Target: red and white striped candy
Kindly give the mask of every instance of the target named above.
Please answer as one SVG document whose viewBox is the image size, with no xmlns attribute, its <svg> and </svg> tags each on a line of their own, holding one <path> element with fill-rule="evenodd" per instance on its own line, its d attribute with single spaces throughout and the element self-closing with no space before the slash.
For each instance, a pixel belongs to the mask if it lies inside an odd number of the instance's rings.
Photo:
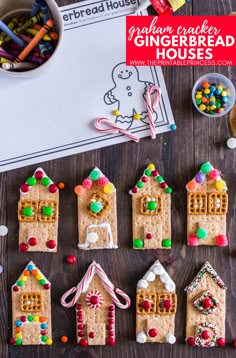
<svg viewBox="0 0 236 358">
<path fill-rule="evenodd" d="M 140 138 L 139 138 L 123 128 L 118 126 L 110 120 L 109 119 L 100 117 L 101 118 L 97 118 L 94 122 L 94 127 L 100 132 L 106 133 L 109 134 L 115 134 L 120 132 L 121 133 L 128 137 L 132 140 L 136 142 L 140 142 Z M 104 125 L 108 128 L 103 128 L 105 127 L 100 125 L 102 124 Z"/>
<path fill-rule="evenodd" d="M 160 101 L 161 95 L 161 91 L 159 87 L 155 85 L 151 85 L 147 90 L 146 95 L 146 101 L 148 110 L 149 122 L 150 124 L 151 138 L 154 139 L 156 138 L 156 131 L 153 116 L 153 110 L 156 108 Z"/>
</svg>

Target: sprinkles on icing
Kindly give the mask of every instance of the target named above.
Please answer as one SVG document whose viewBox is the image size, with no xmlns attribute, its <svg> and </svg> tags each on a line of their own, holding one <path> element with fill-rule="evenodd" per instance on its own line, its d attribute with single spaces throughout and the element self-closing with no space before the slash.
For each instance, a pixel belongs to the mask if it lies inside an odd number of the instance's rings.
<svg viewBox="0 0 236 358">
<path fill-rule="evenodd" d="M 58 191 L 58 187 L 57 186 L 46 174 L 42 168 L 37 168 L 34 173 L 33 176 L 28 178 L 25 183 L 21 185 L 20 189 L 20 193 L 24 195 L 28 193 L 32 187 L 39 183 L 44 186 L 47 187 L 49 192 L 51 193 L 55 193 Z"/>
<path fill-rule="evenodd" d="M 152 175 L 154 177 L 157 183 L 159 183 L 160 187 L 168 194 L 171 194 L 172 192 L 172 188 L 170 188 L 156 169 L 154 164 L 150 163 L 145 170 L 143 174 L 143 175 L 135 186 L 129 192 L 130 195 L 133 195 L 139 192 L 139 190 L 143 188 L 145 185 L 145 184 L 149 179 Z"/>
<path fill-rule="evenodd" d="M 225 289 L 227 288 L 222 280 L 216 272 L 212 267 L 209 262 L 206 262 L 202 267 L 201 269 L 191 283 L 191 284 L 184 289 L 187 293 L 188 294 L 194 291 L 202 279 L 206 272 L 208 272 L 213 280 L 215 281 L 220 288 Z"/>
<path fill-rule="evenodd" d="M 210 162 L 206 162 L 201 165 L 200 170 L 191 181 L 188 182 L 186 186 L 187 191 L 191 192 L 195 192 L 201 185 L 207 181 L 211 180 L 215 181 L 215 186 L 217 191 L 227 191 L 226 181 L 222 180 L 222 179 L 219 171 L 212 166 Z"/>
</svg>

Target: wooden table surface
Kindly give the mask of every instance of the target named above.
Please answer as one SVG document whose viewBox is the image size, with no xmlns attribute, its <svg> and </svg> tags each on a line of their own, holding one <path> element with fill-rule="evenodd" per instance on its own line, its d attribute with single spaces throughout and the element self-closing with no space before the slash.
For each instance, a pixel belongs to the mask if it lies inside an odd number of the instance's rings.
<svg viewBox="0 0 236 358">
<path fill-rule="evenodd" d="M 129 142 L 40 164 L 55 182 L 64 181 L 66 186 L 60 197 L 59 245 L 57 254 L 37 253 L 18 253 L 17 248 L 18 225 L 16 213 L 19 194 L 18 187 L 36 169 L 35 165 L 0 174 L 0 225 L 6 225 L 9 229 L 8 237 L 0 237 L 0 262 L 4 268 L 0 278 L 0 357 L 55 357 L 107 357 L 112 358 L 155 357 L 208 358 L 235 357 L 236 349 L 231 345 L 236 336 L 236 226 L 235 222 L 236 164 L 236 151 L 227 149 L 225 142 L 231 134 L 229 126 L 228 116 L 220 119 L 206 119 L 198 115 L 191 102 L 191 89 L 195 80 L 200 76 L 208 72 L 219 72 L 227 76 L 236 84 L 236 69 L 232 67 L 164 67 L 163 71 L 175 119 L 178 127 L 177 131 L 157 136 L 157 140 L 142 139 L 139 144 Z M 84 349 L 76 345 L 75 334 L 75 316 L 74 309 L 65 309 L 59 304 L 60 297 L 65 291 L 78 283 L 93 259 L 99 262 L 115 285 L 129 294 L 134 304 L 126 311 L 117 309 L 116 323 L 117 343 L 114 347 L 91 347 Z M 229 212 L 227 218 L 227 226 L 229 246 L 224 248 L 212 247 L 191 248 L 186 246 L 186 194 L 185 185 L 194 175 L 201 163 L 209 160 L 217 168 L 221 170 L 227 182 L 229 191 Z M 73 190 L 96 164 L 116 184 L 118 195 L 119 249 L 115 250 L 82 251 L 77 249 L 77 222 L 76 199 Z M 172 201 L 172 230 L 173 250 L 152 250 L 138 251 L 132 250 L 131 201 L 128 191 L 137 181 L 148 162 L 155 163 L 167 182 L 173 188 Z M 186 295 L 183 290 L 207 259 L 227 284 L 226 348 L 197 349 L 185 346 L 185 329 Z M 11 346 L 7 343 L 11 335 L 11 286 L 16 280 L 30 258 L 37 264 L 52 283 L 52 318 L 54 342 L 52 346 Z M 137 281 L 141 278 L 156 258 L 160 260 L 176 283 L 178 298 L 178 310 L 176 318 L 176 330 L 177 342 L 174 346 L 167 344 L 147 344 L 141 345 L 135 342 L 135 294 Z M 236 8 L 236 0 L 195 0 L 185 6 L 177 13 L 183 15 L 226 15 Z M 67 254 L 75 255 L 78 262 L 74 265 L 69 265 L 64 262 Z M 67 344 L 60 343 L 60 338 L 64 334 L 70 338 Z M 58 5 L 65 5 L 74 1 L 58 0 Z"/>
</svg>

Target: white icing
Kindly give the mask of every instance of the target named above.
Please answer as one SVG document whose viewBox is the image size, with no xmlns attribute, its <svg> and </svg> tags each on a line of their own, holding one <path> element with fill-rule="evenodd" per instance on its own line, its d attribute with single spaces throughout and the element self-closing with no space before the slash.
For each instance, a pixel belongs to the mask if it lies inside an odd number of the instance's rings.
<svg viewBox="0 0 236 358">
<path fill-rule="evenodd" d="M 168 292 L 172 292 L 175 291 L 176 286 L 175 285 L 173 281 L 167 283 L 166 282 L 165 287 Z"/>
<path fill-rule="evenodd" d="M 146 280 L 142 279 L 140 280 L 139 280 L 137 285 L 139 289 L 140 288 L 147 288 L 148 286 L 148 282 Z"/>
<path fill-rule="evenodd" d="M 169 283 L 170 279 L 169 275 L 165 272 L 166 273 L 161 274 L 160 276 L 160 280 L 164 283 Z"/>
<path fill-rule="evenodd" d="M 143 332 L 138 333 L 136 339 L 137 342 L 140 343 L 145 343 L 147 339 L 147 338 L 146 334 L 142 331 Z"/>
<path fill-rule="evenodd" d="M 162 275 L 160 274 L 164 273 L 164 270 L 162 266 L 160 265 L 162 264 L 156 264 L 151 268 L 154 273 L 154 274 L 158 275 Z"/>
<path fill-rule="evenodd" d="M 90 243 L 95 243 L 98 239 L 99 238 L 96 232 L 91 232 L 87 234 L 87 238 L 86 238 L 89 244 Z"/>
<path fill-rule="evenodd" d="M 87 226 L 86 233 L 86 239 L 84 243 L 82 244 L 78 244 L 78 247 L 82 249 L 88 250 L 89 249 L 89 245 L 91 242 L 90 240 L 89 242 L 91 232 L 87 232 L 90 230 L 88 229 L 99 228 L 106 228 L 108 232 L 109 240 L 108 246 L 106 247 L 95 247 L 92 249 L 101 249 L 108 248 L 112 249 L 113 248 L 117 248 L 118 246 L 113 244 L 113 238 L 110 224 L 107 222 L 102 222 L 104 223 L 96 224 L 91 224 Z M 98 236 L 98 238 L 95 242 L 100 238 Z M 94 232 L 91 233 L 94 234 Z"/>
<path fill-rule="evenodd" d="M 8 231 L 8 229 L 5 225 L 1 225 L 0 228 L 0 236 L 4 236 L 7 235 Z"/>
<path fill-rule="evenodd" d="M 174 344 L 176 341 L 176 337 L 170 333 L 166 335 L 166 342 L 170 344 Z"/>
<path fill-rule="evenodd" d="M 147 281 L 151 282 L 155 280 L 155 275 L 152 271 L 148 271 L 144 276 L 143 279 Z"/>
<path fill-rule="evenodd" d="M 232 138 L 234 137 L 230 138 L 227 140 L 227 146 L 228 148 L 232 149 L 236 148 L 236 138 Z"/>
</svg>

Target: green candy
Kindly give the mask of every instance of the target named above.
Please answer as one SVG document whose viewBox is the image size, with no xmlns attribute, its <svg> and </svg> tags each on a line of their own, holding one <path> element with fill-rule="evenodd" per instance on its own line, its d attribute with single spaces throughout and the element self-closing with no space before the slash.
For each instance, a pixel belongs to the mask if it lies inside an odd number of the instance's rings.
<svg viewBox="0 0 236 358">
<path fill-rule="evenodd" d="M 49 186 L 49 185 L 51 182 L 49 178 L 47 177 L 45 177 L 41 179 L 41 184 L 46 187 Z"/>
<path fill-rule="evenodd" d="M 205 239 L 207 237 L 208 233 L 206 229 L 202 228 L 198 228 L 196 232 L 197 237 L 200 239 Z"/>
<path fill-rule="evenodd" d="M 93 169 L 89 176 L 93 181 L 95 181 L 99 179 L 100 177 L 100 172 L 98 170 L 94 169 L 94 171 Z"/>
<path fill-rule="evenodd" d="M 25 283 L 21 280 L 18 280 L 17 282 L 17 286 L 22 287 L 24 284 Z"/>
<path fill-rule="evenodd" d="M 33 320 L 33 316 L 29 315 L 27 318 L 29 322 L 32 322 Z"/>
<path fill-rule="evenodd" d="M 200 169 L 202 173 L 207 174 L 213 169 L 213 168 L 210 163 L 204 163 L 202 164 Z M 211 114 L 211 111 L 210 112 Z"/>
<path fill-rule="evenodd" d="M 43 279 L 39 281 L 40 285 L 42 285 L 42 286 L 46 284 L 48 282 L 44 279 Z"/>
<path fill-rule="evenodd" d="M 23 210 L 23 215 L 28 217 L 32 216 L 33 212 L 33 209 L 30 207 L 25 207 Z"/>
<path fill-rule="evenodd" d="M 157 205 L 155 201 L 149 201 L 147 205 L 148 210 L 154 211 L 155 210 L 156 210 Z"/>
<path fill-rule="evenodd" d="M 135 239 L 133 243 L 133 246 L 136 248 L 142 248 L 144 244 L 142 239 L 138 238 L 139 239 Z"/>
<path fill-rule="evenodd" d="M 199 105 L 202 103 L 201 99 L 197 98 L 196 100 L 196 104 Z"/>
<path fill-rule="evenodd" d="M 103 207 L 101 203 L 99 202 L 93 202 L 90 204 L 90 208 L 93 213 L 99 213 L 102 209 Z"/>
<path fill-rule="evenodd" d="M 146 169 L 144 173 L 145 173 L 146 176 L 150 176 L 152 172 L 151 170 L 147 169 Z"/>
<path fill-rule="evenodd" d="M 41 340 L 44 342 L 46 342 L 48 338 L 46 335 L 45 336 L 41 336 Z"/>
<path fill-rule="evenodd" d="M 36 178 L 35 177 L 31 177 L 27 179 L 27 184 L 30 186 L 35 186 L 37 182 Z"/>
<path fill-rule="evenodd" d="M 162 240 L 162 247 L 169 248 L 171 247 L 172 243 L 171 239 L 165 238 L 167 239 Z"/>
<path fill-rule="evenodd" d="M 43 207 L 43 214 L 46 216 L 51 216 L 53 212 L 53 211 L 52 207 L 48 206 L 44 206 L 46 207 Z"/>
<path fill-rule="evenodd" d="M 211 110 L 210 111 L 209 113 L 211 114 L 215 114 L 215 112 Z"/>
<path fill-rule="evenodd" d="M 157 182 L 161 183 L 163 181 L 163 177 L 161 176 L 157 176 L 156 179 Z"/>
<path fill-rule="evenodd" d="M 137 183 L 137 187 L 139 188 L 143 188 L 144 187 L 144 183 L 140 181 Z"/>
<path fill-rule="evenodd" d="M 216 103 L 216 106 L 217 108 L 221 108 L 221 103 Z"/>
<path fill-rule="evenodd" d="M 167 194 L 171 194 L 172 192 L 172 188 L 168 187 L 165 189 L 165 191 Z"/>
<path fill-rule="evenodd" d="M 22 339 L 16 339 L 15 344 L 18 345 L 22 345 Z"/>
</svg>

